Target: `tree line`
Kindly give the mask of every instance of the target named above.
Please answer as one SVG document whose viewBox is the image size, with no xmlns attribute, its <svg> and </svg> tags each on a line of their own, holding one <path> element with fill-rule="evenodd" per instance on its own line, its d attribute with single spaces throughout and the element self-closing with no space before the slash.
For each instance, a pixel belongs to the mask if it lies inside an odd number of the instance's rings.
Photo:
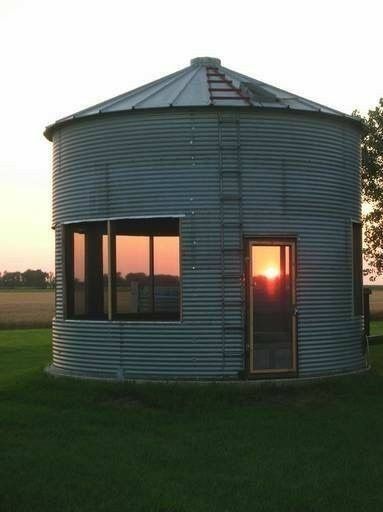
<svg viewBox="0 0 383 512">
<path fill-rule="evenodd" d="M 353 113 L 362 123 L 361 154 L 362 152 L 362 184 L 363 200 L 368 203 L 369 207 L 368 211 L 363 215 L 364 227 L 364 257 L 367 267 L 364 273 L 369 276 L 372 281 L 383 274 L 383 98 L 381 98 L 376 107 L 368 111 L 367 115 L 363 116 L 357 111 Z"/>
<path fill-rule="evenodd" d="M 28 268 L 25 272 L 16 271 L 12 272 L 4 271 L 2 274 L 0 271 L 0 288 L 8 289 L 19 288 L 32 288 L 47 289 L 55 287 L 55 277 L 53 272 L 45 272 L 40 269 L 34 270 Z"/>
</svg>

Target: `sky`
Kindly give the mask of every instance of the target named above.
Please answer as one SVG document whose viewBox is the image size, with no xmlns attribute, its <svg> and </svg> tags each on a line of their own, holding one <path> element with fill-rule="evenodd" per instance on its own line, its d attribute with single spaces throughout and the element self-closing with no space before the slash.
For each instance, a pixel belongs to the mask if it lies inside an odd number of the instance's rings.
<svg viewBox="0 0 383 512">
<path fill-rule="evenodd" d="M 57 119 L 187 66 L 191 58 L 206 55 L 221 58 L 223 65 L 347 113 L 357 108 L 363 112 L 374 107 L 383 94 L 382 37 L 383 2 L 374 0 L 354 1 L 331 0 L 311 1 L 290 0 L 226 2 L 222 0 L 177 2 L 168 0 L 137 2 L 113 0 L 104 1 L 72 0 L 0 0 L 0 89 L 1 99 L 0 132 L 0 271 L 24 270 L 28 268 L 54 269 L 54 243 L 51 225 L 51 144 L 43 136 L 44 127 Z"/>
</svg>

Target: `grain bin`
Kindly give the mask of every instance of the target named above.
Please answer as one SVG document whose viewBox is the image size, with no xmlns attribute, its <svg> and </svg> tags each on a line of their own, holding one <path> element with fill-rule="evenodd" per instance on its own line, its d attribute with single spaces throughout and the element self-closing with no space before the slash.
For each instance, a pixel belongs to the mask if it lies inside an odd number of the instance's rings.
<svg viewBox="0 0 383 512">
<path fill-rule="evenodd" d="M 322 376 L 360 370 L 365 367 L 362 306 L 360 162 L 360 125 L 354 118 L 223 67 L 219 59 L 205 57 L 193 59 L 187 68 L 53 123 L 44 133 L 53 144 L 53 223 L 56 235 L 56 315 L 53 321 L 53 362 L 50 368 L 56 374 L 125 379 L 236 379 Z"/>
</svg>

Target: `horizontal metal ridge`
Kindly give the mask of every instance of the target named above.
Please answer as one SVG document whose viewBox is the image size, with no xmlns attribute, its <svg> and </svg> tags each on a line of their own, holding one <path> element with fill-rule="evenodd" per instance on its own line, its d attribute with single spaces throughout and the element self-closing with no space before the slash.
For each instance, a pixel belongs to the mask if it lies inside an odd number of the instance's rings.
<svg viewBox="0 0 383 512">
<path fill-rule="evenodd" d="M 223 278 L 226 279 L 241 279 L 243 275 L 237 272 L 223 272 L 222 275 Z"/>
<path fill-rule="evenodd" d="M 219 147 L 222 150 L 227 150 L 229 151 L 238 150 L 240 149 L 240 145 L 238 144 L 220 144 Z"/>
<path fill-rule="evenodd" d="M 225 323 L 224 326 L 224 330 L 227 331 L 241 331 L 244 329 L 244 325 L 243 324 L 239 324 Z"/>
<path fill-rule="evenodd" d="M 242 196 L 237 194 L 233 194 L 223 193 L 220 197 L 221 201 L 237 201 L 241 200 Z"/>
<path fill-rule="evenodd" d="M 242 246 L 232 247 L 225 247 L 225 245 L 222 249 L 223 252 L 228 253 L 233 253 L 241 252 L 242 250 Z"/>
</svg>

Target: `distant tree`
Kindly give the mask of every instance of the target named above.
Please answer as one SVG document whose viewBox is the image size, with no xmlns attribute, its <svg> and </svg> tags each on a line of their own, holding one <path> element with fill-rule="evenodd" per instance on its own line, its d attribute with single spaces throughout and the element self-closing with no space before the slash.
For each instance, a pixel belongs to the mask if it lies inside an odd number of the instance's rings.
<svg viewBox="0 0 383 512">
<path fill-rule="evenodd" d="M 48 289 L 49 288 L 55 288 L 56 282 L 55 276 L 53 272 L 48 272 L 48 276 L 46 280 Z"/>
<path fill-rule="evenodd" d="M 143 272 L 137 272 L 135 273 L 131 272 L 133 273 L 128 273 L 125 277 L 126 283 L 130 286 L 133 281 L 143 282 L 147 280 L 148 276 Z"/>
<path fill-rule="evenodd" d="M 174 275 L 164 274 L 157 274 L 156 277 L 156 284 L 159 286 L 166 286 L 170 287 L 178 285 L 179 281 L 179 277 Z"/>
<path fill-rule="evenodd" d="M 21 286 L 22 282 L 22 277 L 21 273 L 17 271 L 15 272 L 10 272 L 4 271 L 3 276 L 2 274 L 1 284 L 3 288 L 15 288 Z"/>
<path fill-rule="evenodd" d="M 119 286 L 126 286 L 126 284 L 127 284 L 122 275 L 121 272 L 116 272 L 116 285 Z"/>
<path fill-rule="evenodd" d="M 363 129 L 361 146 L 362 152 L 362 184 L 363 200 L 369 203 L 370 209 L 364 216 L 364 257 L 368 267 L 365 271 L 365 274 L 370 276 L 370 280 L 375 280 L 378 276 L 383 274 L 383 98 L 381 98 L 376 108 L 369 111 L 366 116 L 361 116 L 357 111 L 353 113 L 362 121 Z"/>
<path fill-rule="evenodd" d="M 47 272 L 43 272 L 41 269 L 35 270 L 29 269 L 22 273 L 22 282 L 23 286 L 27 287 L 40 288 L 47 288 L 49 274 Z"/>
</svg>

